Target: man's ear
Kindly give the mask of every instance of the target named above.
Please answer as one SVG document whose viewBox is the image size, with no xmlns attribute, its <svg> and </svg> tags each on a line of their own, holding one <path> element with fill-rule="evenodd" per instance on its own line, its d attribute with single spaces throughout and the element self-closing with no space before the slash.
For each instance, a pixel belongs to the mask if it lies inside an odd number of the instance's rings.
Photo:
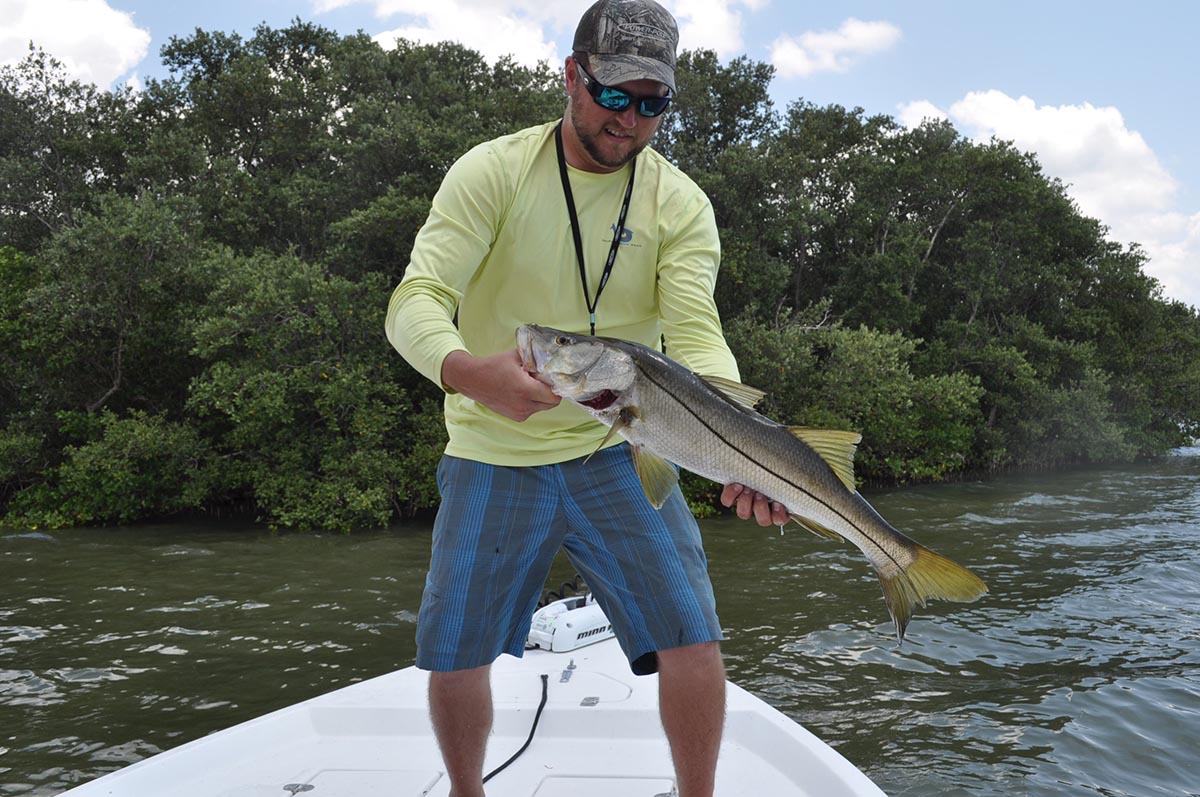
<svg viewBox="0 0 1200 797">
<path fill-rule="evenodd" d="M 565 60 L 564 65 L 565 88 L 568 95 L 572 94 L 575 82 L 579 80 L 578 64 L 572 56 L 568 56 Z"/>
</svg>

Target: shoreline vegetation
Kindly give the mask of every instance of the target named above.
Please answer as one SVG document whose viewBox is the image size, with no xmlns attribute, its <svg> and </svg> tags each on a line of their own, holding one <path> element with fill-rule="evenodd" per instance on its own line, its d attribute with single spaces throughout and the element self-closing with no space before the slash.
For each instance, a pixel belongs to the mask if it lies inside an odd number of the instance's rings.
<svg viewBox="0 0 1200 797">
<path fill-rule="evenodd" d="M 445 440 L 439 391 L 407 366 L 383 338 L 383 313 L 445 169 L 474 143 L 560 116 L 563 103 L 557 67 L 495 63 L 456 44 L 380 46 L 363 33 L 347 37 L 297 19 L 286 29 L 258 28 L 251 38 L 198 30 L 161 48 L 170 77 L 108 92 L 72 80 L 40 49 L 0 76 L 0 527 L 29 528 L 124 524 L 179 515 L 249 511 L 270 527 L 343 530 L 380 527 L 436 507 L 434 468 Z M 996 472 L 1133 461 L 1158 455 L 1200 436 L 1200 319 L 1195 308 L 1164 297 L 1139 247 L 1114 244 L 1103 224 L 1084 215 L 1034 157 L 1003 141 L 970 142 L 943 120 L 905 129 L 890 117 L 798 101 L 777 110 L 768 97 L 773 68 L 742 56 L 723 65 L 707 50 L 681 56 L 677 96 L 654 146 L 699 183 L 711 197 L 724 246 L 717 301 L 745 382 L 767 391 L 762 411 L 781 422 L 861 431 L 857 473 L 870 486 L 942 481 Z M 690 476 L 684 489 L 699 514 L 715 512 L 717 488 Z"/>
</svg>

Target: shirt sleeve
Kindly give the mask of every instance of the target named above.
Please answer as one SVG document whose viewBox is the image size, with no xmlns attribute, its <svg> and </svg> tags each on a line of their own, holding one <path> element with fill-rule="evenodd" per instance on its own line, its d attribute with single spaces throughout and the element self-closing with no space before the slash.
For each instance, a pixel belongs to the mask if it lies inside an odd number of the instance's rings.
<svg viewBox="0 0 1200 797">
<path fill-rule="evenodd" d="M 668 355 L 700 374 L 739 380 L 737 364 L 724 338 L 714 295 L 720 257 L 719 237 L 711 204 L 697 187 L 698 197 L 678 216 L 675 230 L 664 239 L 659 257 L 657 288 L 660 317 Z"/>
<path fill-rule="evenodd" d="M 498 160 L 485 143 L 469 151 L 450 168 L 433 200 L 429 216 L 415 238 L 410 262 L 400 283 L 390 298 L 385 323 L 387 337 L 397 351 L 419 372 L 444 389 L 441 379 L 442 362 L 452 351 L 468 349 L 454 322 L 455 313 L 468 284 L 486 257 L 496 237 L 505 208 L 504 200 L 506 179 Z"/>
</svg>

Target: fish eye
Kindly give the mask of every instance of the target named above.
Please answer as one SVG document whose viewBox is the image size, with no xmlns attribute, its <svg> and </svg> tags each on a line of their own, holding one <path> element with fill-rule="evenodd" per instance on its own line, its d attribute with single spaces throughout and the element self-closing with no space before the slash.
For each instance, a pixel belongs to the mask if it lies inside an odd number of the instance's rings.
<svg viewBox="0 0 1200 797">
<path fill-rule="evenodd" d="M 565 336 L 559 335 L 561 336 L 556 337 L 555 341 L 557 345 L 563 346 L 569 344 L 569 339 Z"/>
</svg>

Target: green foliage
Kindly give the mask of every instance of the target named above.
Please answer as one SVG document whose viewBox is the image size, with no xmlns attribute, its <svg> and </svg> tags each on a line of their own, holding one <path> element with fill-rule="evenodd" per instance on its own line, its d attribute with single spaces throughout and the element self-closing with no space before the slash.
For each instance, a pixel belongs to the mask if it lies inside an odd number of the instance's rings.
<svg viewBox="0 0 1200 797">
<path fill-rule="evenodd" d="M 821 389 L 828 411 L 847 419 L 851 428 L 859 429 L 864 437 L 857 464 L 867 478 L 892 480 L 941 478 L 946 474 L 963 468 L 977 421 L 977 404 L 982 392 L 970 377 L 962 373 L 916 378 L 908 366 L 918 343 L 897 334 L 883 333 L 861 327 L 856 330 L 834 328 L 824 332 L 819 346 L 825 349 L 821 370 Z"/>
<path fill-rule="evenodd" d="M 768 392 L 762 410 L 781 423 L 858 430 L 863 436 L 857 459 L 857 471 L 862 478 L 881 481 L 938 480 L 966 468 L 976 429 L 980 426 L 979 404 L 983 391 L 974 378 L 962 373 L 917 377 L 910 368 L 918 343 L 896 334 L 882 333 L 864 327 L 853 329 L 804 322 L 824 316 L 825 308 L 819 306 L 774 329 L 745 318 L 729 324 L 728 335 L 742 368 L 744 381 Z"/>
<path fill-rule="evenodd" d="M 429 392 L 419 385 L 407 388 L 417 377 L 397 374 L 398 366 L 382 337 L 384 300 L 391 285 L 379 274 L 369 274 L 357 282 L 324 273 L 321 268 L 292 256 L 259 255 L 245 258 L 226 252 L 215 266 L 222 275 L 205 314 L 195 323 L 195 354 L 211 364 L 192 382 L 188 409 L 207 424 L 208 433 L 227 465 L 227 478 L 237 490 L 250 494 L 271 524 L 288 527 L 345 529 L 384 526 L 395 511 L 430 506 L 426 486 L 405 471 L 406 465 L 427 465 L 431 448 L 444 446 L 445 439 L 426 430 L 430 407 L 420 399 Z"/>
<path fill-rule="evenodd" d="M 13 487 L 24 477 L 36 476 L 39 469 L 41 441 L 39 437 L 31 433 L 11 428 L 0 430 L 0 483 Z"/>
<path fill-rule="evenodd" d="M 26 376 L 23 359 L 18 354 L 25 333 L 25 319 L 23 315 L 23 307 L 27 293 L 33 285 L 34 267 L 31 259 L 12 247 L 0 247 L 0 419 L 4 418 L 18 406 Z"/>
<path fill-rule="evenodd" d="M 660 129 L 655 145 L 657 149 L 694 177 L 717 170 L 721 155 L 732 148 L 765 141 L 773 132 L 775 121 L 768 89 L 775 68 L 740 56 L 724 66 L 719 63 L 714 51 L 683 52 L 678 60 L 676 75 L 677 96 Z"/>
<path fill-rule="evenodd" d="M 679 474 L 679 482 L 682 493 L 693 515 L 698 518 L 714 517 L 719 511 L 719 501 L 722 487 L 708 480 L 686 471 L 681 470 Z"/>
<path fill-rule="evenodd" d="M 723 256 L 716 294 L 719 306 L 728 317 L 748 312 L 759 316 L 773 314 L 791 276 L 785 258 L 796 220 L 789 215 L 787 206 L 776 201 L 777 158 L 769 147 L 777 123 L 767 89 L 774 68 L 741 57 L 722 67 L 712 51 L 682 53 L 677 68 L 678 95 L 655 140 L 655 147 L 685 170 L 709 195 L 722 236 Z"/>
<path fill-rule="evenodd" d="M 104 194 L 94 199 L 95 210 L 81 214 L 76 223 L 52 237 L 36 256 L 35 285 L 27 289 L 23 304 L 23 336 L 19 346 L 37 365 L 29 388 L 44 411 L 117 409 L 136 406 L 155 412 L 181 409 L 186 385 L 197 365 L 189 358 L 186 324 L 205 300 L 208 276 L 196 265 L 200 248 L 195 237 L 193 208 L 186 200 Z"/>
<path fill-rule="evenodd" d="M 272 527 L 345 529 L 376 526 L 437 506 L 434 468 L 446 441 L 438 389 L 402 363 L 381 334 L 384 310 L 446 168 L 476 142 L 557 117 L 564 107 L 559 65 L 488 64 L 480 54 L 454 44 L 381 46 L 362 33 L 347 37 L 299 20 L 279 30 L 262 25 L 249 37 L 200 30 L 161 49 L 171 76 L 135 92 L 83 86 L 40 50 L 0 74 L 0 437 L 0 518 L 29 525 L 103 524 L 234 505 L 252 507 Z M 764 411 L 781 422 L 860 430 L 858 470 L 862 479 L 894 483 L 1007 467 L 1050 467 L 1151 456 L 1200 436 L 1200 317 L 1195 308 L 1164 300 L 1139 248 L 1110 242 L 1101 224 L 1080 214 L 1060 182 L 1043 174 L 1035 158 L 1002 141 L 972 143 L 943 121 L 905 130 L 889 117 L 799 101 L 779 113 L 769 100 L 773 68 L 742 56 L 722 65 L 711 51 L 680 54 L 677 97 L 654 144 L 708 192 L 721 233 L 724 259 L 715 294 L 746 381 L 768 391 Z M 685 474 L 682 483 L 694 512 L 714 511 L 720 488 Z"/>
<path fill-rule="evenodd" d="M 122 524 L 199 507 L 209 496 L 207 471 L 209 456 L 208 446 L 192 428 L 135 410 L 122 419 L 107 410 L 99 415 L 99 437 L 81 446 L 67 446 L 63 462 L 49 473 L 46 481 L 27 488 L 16 496 L 6 523 L 28 527 L 55 527 L 101 524 Z"/>
<path fill-rule="evenodd" d="M 562 111 L 554 74 L 546 66 L 530 69 L 505 59 L 490 67 L 479 54 L 452 43 L 433 47 L 401 42 L 387 52 L 365 35 L 340 37 L 328 30 L 298 21 L 282 31 L 260 26 L 252 38 L 199 31 L 189 38 L 171 38 L 162 55 L 175 76 L 164 82 L 151 81 L 139 112 L 158 119 L 173 113 L 180 120 L 154 126 L 147 147 L 165 158 L 187 193 L 197 199 L 209 221 L 209 237 L 244 254 L 263 249 L 319 260 L 330 246 L 329 233 L 341 229 L 340 243 L 346 244 L 345 220 L 390 193 L 386 212 L 416 207 L 432 196 L 447 168 L 470 146 L 499 134 L 543 121 Z M 393 231 L 395 254 L 403 256 L 412 221 Z M 387 264 L 395 276 L 404 261 Z M 377 212 L 366 222 L 381 220 Z"/>
<path fill-rule="evenodd" d="M 327 255 L 328 268 L 335 273 L 351 278 L 367 273 L 393 274 L 398 279 L 402 266 L 408 262 L 416 232 L 424 222 L 429 213 L 430 201 L 423 197 L 414 197 L 393 186 L 383 195 L 362 209 L 356 210 L 331 225 L 328 232 L 330 246 Z"/>
<path fill-rule="evenodd" d="M 0 66 L 0 177 L 0 246 L 10 246 L 31 254 L 52 235 L 76 222 L 79 213 L 90 208 L 95 195 L 115 188 L 125 165 L 126 148 L 136 147 L 136 140 L 130 140 L 125 124 L 131 99 L 128 89 L 109 93 L 68 78 L 61 64 L 42 51 L 31 48 L 30 55 L 16 66 Z"/>
</svg>

